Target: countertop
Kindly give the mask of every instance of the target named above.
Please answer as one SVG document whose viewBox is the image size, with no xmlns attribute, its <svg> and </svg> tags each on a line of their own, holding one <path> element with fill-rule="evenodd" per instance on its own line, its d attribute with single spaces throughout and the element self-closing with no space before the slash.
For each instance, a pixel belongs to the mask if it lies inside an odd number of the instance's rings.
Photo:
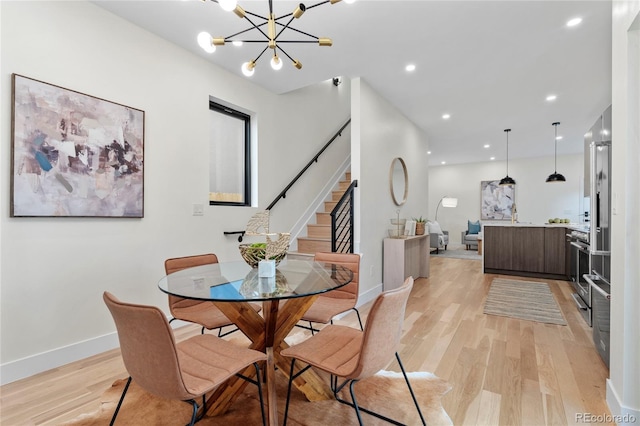
<svg viewBox="0 0 640 426">
<path fill-rule="evenodd" d="M 546 223 L 540 224 L 524 222 L 518 222 L 512 223 L 509 221 L 505 221 L 503 222 L 492 222 L 482 223 L 482 227 L 490 226 L 513 227 L 561 227 L 585 232 L 589 231 L 589 224 L 571 223 Z"/>
</svg>

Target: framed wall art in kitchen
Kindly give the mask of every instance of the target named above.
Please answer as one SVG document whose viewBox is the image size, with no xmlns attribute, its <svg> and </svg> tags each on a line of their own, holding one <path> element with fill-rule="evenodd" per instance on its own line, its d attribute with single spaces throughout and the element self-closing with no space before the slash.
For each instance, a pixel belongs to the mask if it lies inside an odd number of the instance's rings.
<svg viewBox="0 0 640 426">
<path fill-rule="evenodd" d="M 144 213 L 144 111 L 16 74 L 12 74 L 12 148 L 10 213 L 12 217 L 87 217 L 142 218 Z"/>
<path fill-rule="evenodd" d="M 515 188 L 512 186 L 499 186 L 499 180 L 493 181 L 481 181 L 481 220 L 511 220 L 512 214 L 512 210 L 515 200 Z"/>
</svg>

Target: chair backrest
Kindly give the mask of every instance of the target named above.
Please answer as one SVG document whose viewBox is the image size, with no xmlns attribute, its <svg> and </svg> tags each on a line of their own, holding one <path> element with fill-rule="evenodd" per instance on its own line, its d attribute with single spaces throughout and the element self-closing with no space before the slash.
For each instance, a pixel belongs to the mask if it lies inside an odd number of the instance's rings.
<svg viewBox="0 0 640 426">
<path fill-rule="evenodd" d="M 362 379 L 375 374 L 386 366 L 393 358 L 400 341 L 406 306 L 414 281 L 412 277 L 408 277 L 401 287 L 381 293 L 375 301 L 369 313 L 365 327 L 362 346 L 358 363 L 353 373 L 348 376 L 352 379 Z"/>
<path fill-rule="evenodd" d="M 349 253 L 317 252 L 314 257 L 315 261 L 332 263 L 341 265 L 351 270 L 353 274 L 352 282 L 338 289 L 323 294 L 323 297 L 328 297 L 354 300 L 354 307 L 358 297 L 359 285 L 360 255 L 351 253 Z"/>
<path fill-rule="evenodd" d="M 135 382 L 148 392 L 164 398 L 185 400 L 195 398 L 185 387 L 180 369 L 173 333 L 163 312 L 156 307 L 122 302 L 108 292 L 104 292 L 103 298 L 114 320 L 117 330 L 122 356 L 126 369 Z"/>
<path fill-rule="evenodd" d="M 166 259 L 164 263 L 165 271 L 167 275 L 187 268 L 192 267 L 218 263 L 218 257 L 214 254 L 210 253 L 206 254 Z M 169 308 L 171 313 L 175 316 L 173 309 L 177 307 L 186 307 L 202 303 L 201 301 L 186 299 L 175 296 L 169 295 Z"/>
</svg>

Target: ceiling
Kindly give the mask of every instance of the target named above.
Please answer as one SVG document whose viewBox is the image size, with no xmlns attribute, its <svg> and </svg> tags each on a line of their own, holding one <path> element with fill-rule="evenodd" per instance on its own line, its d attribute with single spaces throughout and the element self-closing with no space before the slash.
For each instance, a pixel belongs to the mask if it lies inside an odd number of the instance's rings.
<svg viewBox="0 0 640 426">
<path fill-rule="evenodd" d="M 319 47 L 314 44 L 289 44 L 284 46 L 288 54 L 303 63 L 300 71 L 286 62 L 280 71 L 271 70 L 268 52 L 258 61 L 254 75 L 246 78 L 275 93 L 283 93 L 338 76 L 345 78 L 360 77 L 421 128 L 428 135 L 431 154 L 427 156 L 430 165 L 452 164 L 489 161 L 492 156 L 498 161 L 506 159 L 506 137 L 503 130 L 509 127 L 509 159 L 554 155 L 554 122 L 559 120 L 558 132 L 563 138 L 557 144 L 558 155 L 582 152 L 584 134 L 611 101 L 611 1 L 519 1 L 441 1 L 359 0 L 352 4 L 341 2 L 308 9 L 319 1 L 309 1 L 304 15 L 292 25 L 306 33 L 333 39 L 333 47 Z M 226 44 L 210 55 L 197 46 L 196 37 L 203 30 L 214 36 L 227 36 L 248 28 L 249 24 L 211 1 L 189 0 L 162 1 L 144 0 L 109 1 L 93 3 L 238 75 L 242 64 L 258 55 L 266 45 L 245 43 L 241 48 Z M 238 1 L 244 9 L 264 16 L 268 15 L 268 0 Z M 297 2 L 273 0 L 276 16 L 287 14 L 295 9 Z M 568 28 L 565 22 L 574 17 L 583 18 L 580 25 Z M 416 71 L 406 72 L 404 66 L 415 63 Z M 552 103 L 545 99 L 551 93 L 558 97 Z M 255 30 L 245 38 L 258 39 Z M 452 115 L 447 121 L 441 117 L 446 113 Z"/>
</svg>

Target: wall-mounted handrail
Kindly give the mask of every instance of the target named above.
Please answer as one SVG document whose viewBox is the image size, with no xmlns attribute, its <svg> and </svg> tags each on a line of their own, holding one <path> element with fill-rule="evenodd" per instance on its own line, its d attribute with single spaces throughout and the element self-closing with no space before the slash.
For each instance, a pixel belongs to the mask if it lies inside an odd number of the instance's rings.
<svg viewBox="0 0 640 426">
<path fill-rule="evenodd" d="M 244 231 L 223 231 L 224 235 L 230 235 L 239 234 L 238 238 L 238 242 L 242 242 L 243 240 L 243 236 L 244 236 L 246 231 L 242 230 Z"/>
<path fill-rule="evenodd" d="M 358 184 L 358 180 L 353 180 L 336 205 L 330 214 L 331 218 L 331 251 L 342 253 L 354 253 L 354 200 L 353 193 Z"/>
<path fill-rule="evenodd" d="M 312 159 L 293 179 L 280 193 L 269 205 L 265 210 L 271 210 L 276 204 L 280 199 L 285 198 L 287 192 L 306 171 L 313 163 L 317 162 L 320 156 L 329 146 L 335 139 L 342 135 L 342 131 L 350 124 L 351 120 L 350 118 L 336 133 L 320 150 Z"/>
</svg>

